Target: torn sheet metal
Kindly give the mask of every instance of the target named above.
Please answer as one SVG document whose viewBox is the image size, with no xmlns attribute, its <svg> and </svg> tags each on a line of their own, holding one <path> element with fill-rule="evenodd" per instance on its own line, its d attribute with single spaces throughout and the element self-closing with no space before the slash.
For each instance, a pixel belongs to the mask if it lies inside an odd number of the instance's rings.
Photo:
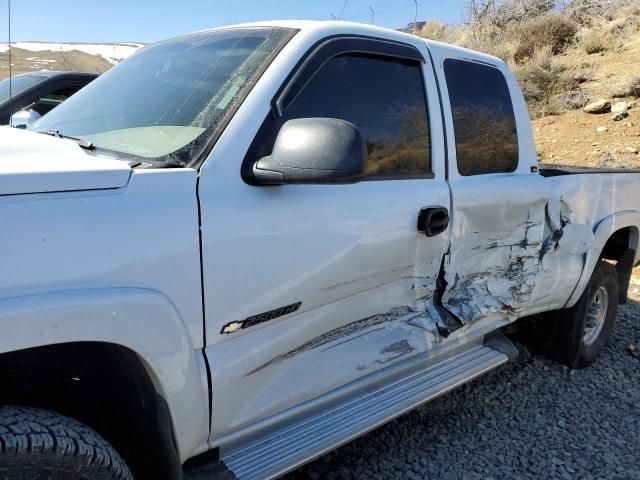
<svg viewBox="0 0 640 480">
<path fill-rule="evenodd" d="M 524 315 L 531 302 L 534 289 L 545 267 L 545 256 L 550 254 L 583 255 L 593 246 L 594 236 L 590 227 L 581 223 L 573 223 L 573 213 L 570 206 L 560 195 L 544 204 L 535 204 L 518 220 L 513 212 L 504 212 L 507 219 L 511 216 L 512 222 L 505 221 L 505 230 L 492 229 L 488 234 L 486 228 L 473 230 L 473 224 L 479 219 L 465 217 L 462 210 L 457 221 L 468 222 L 466 238 L 458 242 L 454 236 L 452 251 L 445 264 L 445 278 L 447 285 L 442 296 L 442 304 L 466 326 L 497 312 L 512 321 Z M 478 208 L 473 213 L 479 217 Z"/>
<path fill-rule="evenodd" d="M 593 231 L 587 226 L 583 224 L 569 224 L 564 227 L 562 236 L 558 242 L 557 252 L 573 255 L 582 255 L 586 253 L 592 248 L 595 238 Z"/>
<path fill-rule="evenodd" d="M 499 231 L 494 229 L 488 234 L 480 229 L 474 230 L 469 229 L 465 239 L 457 247 L 455 238 L 450 256 L 445 266 L 445 278 L 447 285 L 442 297 L 443 305 L 465 325 L 469 325 L 493 313 L 501 312 L 508 316 L 517 316 L 521 306 L 529 301 L 537 276 L 540 271 L 540 254 L 545 223 L 544 205 L 532 208 L 519 220 Z"/>
</svg>

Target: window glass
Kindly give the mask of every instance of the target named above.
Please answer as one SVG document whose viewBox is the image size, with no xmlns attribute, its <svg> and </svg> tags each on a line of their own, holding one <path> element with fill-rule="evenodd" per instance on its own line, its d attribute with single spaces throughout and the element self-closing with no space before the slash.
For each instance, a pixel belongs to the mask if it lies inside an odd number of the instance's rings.
<svg viewBox="0 0 640 480">
<path fill-rule="evenodd" d="M 79 85 L 78 86 L 68 87 L 52 92 L 46 94 L 38 99 L 29 107 L 39 113 L 41 116 L 44 115 L 62 103 L 83 87 Z"/>
<path fill-rule="evenodd" d="M 458 169 L 462 175 L 472 175 L 515 171 L 518 163 L 518 150 L 516 122 L 509 90 L 505 78 L 497 68 L 467 61 L 448 59 L 443 63 L 452 111 Z"/>
<path fill-rule="evenodd" d="M 360 130 L 365 140 L 369 156 L 367 173 L 371 175 L 423 175 L 430 170 L 428 116 L 421 67 L 418 62 L 389 60 L 370 56 L 349 54 L 335 57 L 327 62 L 310 80 L 284 113 L 284 120 L 313 117 L 339 118 L 354 123 Z"/>
<path fill-rule="evenodd" d="M 130 161 L 137 159 L 150 166 L 184 166 L 189 164 L 206 149 L 209 140 L 219 134 L 229 113 L 237 107 L 273 56 L 291 36 L 293 30 L 267 27 L 263 28 L 232 28 L 195 33 L 168 40 L 141 49 L 104 74 L 32 125 L 34 131 L 58 130 L 62 134 L 80 138 L 92 142 L 98 151 L 110 151 L 119 158 Z"/>
<path fill-rule="evenodd" d="M 15 95 L 47 79 L 47 77 L 35 75 L 23 74 L 13 76 L 10 83 L 9 78 L 0 81 L 0 104 L 6 101 L 8 102 L 10 92 Z"/>
</svg>

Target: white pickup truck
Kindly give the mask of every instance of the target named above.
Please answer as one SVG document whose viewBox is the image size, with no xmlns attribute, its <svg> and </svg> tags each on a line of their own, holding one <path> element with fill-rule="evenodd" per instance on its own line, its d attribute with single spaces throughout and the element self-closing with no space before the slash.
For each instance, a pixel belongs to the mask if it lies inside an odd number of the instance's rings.
<svg viewBox="0 0 640 480">
<path fill-rule="evenodd" d="M 0 478 L 90 479 L 275 478 L 508 361 L 518 352 L 503 331 L 525 322 L 550 355 L 576 369 L 592 363 L 612 331 L 617 304 L 625 301 L 632 267 L 639 262 L 640 173 L 539 166 L 526 106 L 515 79 L 502 60 L 383 28 L 349 23 L 299 21 L 242 25 L 185 35 L 142 49 L 25 130 L 0 128 Z"/>
</svg>

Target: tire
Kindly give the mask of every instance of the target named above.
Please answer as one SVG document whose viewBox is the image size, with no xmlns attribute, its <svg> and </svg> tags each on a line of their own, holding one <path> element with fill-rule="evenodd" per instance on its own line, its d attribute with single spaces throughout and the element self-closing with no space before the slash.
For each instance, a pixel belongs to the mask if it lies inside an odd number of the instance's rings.
<svg viewBox="0 0 640 480">
<path fill-rule="evenodd" d="M 596 267 L 582 295 L 576 305 L 571 308 L 554 312 L 552 319 L 556 327 L 552 344 L 553 356 L 559 361 L 569 367 L 575 369 L 587 367 L 594 362 L 604 347 L 613 329 L 619 297 L 619 288 L 617 270 L 613 265 L 601 260 Z"/>
<path fill-rule="evenodd" d="M 13 406 L 0 406 L 0 479 L 5 480 L 133 480 L 133 476 L 120 456 L 100 435 L 74 419 L 48 411 L 34 408 Z"/>
</svg>

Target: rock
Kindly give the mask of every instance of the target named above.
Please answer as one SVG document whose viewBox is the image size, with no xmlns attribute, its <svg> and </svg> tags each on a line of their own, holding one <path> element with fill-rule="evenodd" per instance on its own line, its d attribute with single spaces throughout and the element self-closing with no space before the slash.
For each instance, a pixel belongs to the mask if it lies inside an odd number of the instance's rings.
<svg viewBox="0 0 640 480">
<path fill-rule="evenodd" d="M 634 147 L 627 147 L 624 149 L 628 152 L 636 154 L 638 153 L 638 149 Z"/>
<path fill-rule="evenodd" d="M 600 126 L 596 128 L 596 130 L 597 132 L 602 133 L 608 131 L 608 128 L 605 126 Z"/>
<path fill-rule="evenodd" d="M 575 72 L 572 77 L 574 82 L 578 83 L 579 84 L 584 83 L 590 80 L 591 80 L 590 76 L 586 74 L 583 72 Z"/>
<path fill-rule="evenodd" d="M 623 111 L 617 113 L 612 116 L 612 120 L 614 121 L 618 121 L 623 120 L 623 119 L 628 117 L 629 115 L 627 111 Z"/>
<path fill-rule="evenodd" d="M 621 101 L 616 103 L 611 106 L 611 113 L 612 113 L 616 114 L 621 112 L 625 112 L 630 108 L 628 103 L 624 101 Z"/>
<path fill-rule="evenodd" d="M 598 114 L 608 112 L 611 106 L 610 102 L 606 99 L 600 99 L 596 101 L 588 104 L 583 108 L 583 112 Z"/>
</svg>

